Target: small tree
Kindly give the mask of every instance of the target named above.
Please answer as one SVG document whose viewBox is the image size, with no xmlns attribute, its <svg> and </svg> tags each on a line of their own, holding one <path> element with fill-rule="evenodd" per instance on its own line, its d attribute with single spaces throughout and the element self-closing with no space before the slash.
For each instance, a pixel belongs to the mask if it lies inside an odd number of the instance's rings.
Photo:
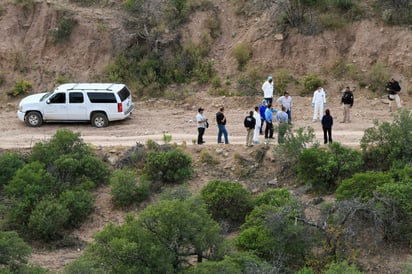
<svg viewBox="0 0 412 274">
<path fill-rule="evenodd" d="M 127 169 L 124 169 L 115 171 L 110 179 L 111 190 L 112 198 L 113 203 L 118 206 L 123 207 L 128 206 L 134 203 L 138 203 L 148 198 L 150 192 L 149 188 L 149 184 L 145 182 L 139 184 L 137 181 L 137 175 L 134 171 Z"/>
<path fill-rule="evenodd" d="M 30 247 L 20 238 L 16 232 L 12 231 L 6 232 L 8 231 L 0 231 L 0 248 L 1 252 L 0 259 L 0 269 L 8 268 L 11 272 L 9 273 L 18 273 L 16 271 L 20 265 L 27 263 L 27 257 L 30 255 L 31 251 Z"/>
<path fill-rule="evenodd" d="M 216 221 L 227 221 L 233 224 L 238 225 L 243 223 L 247 214 L 252 210 L 252 201 L 250 192 L 245 189 L 240 183 L 225 181 L 214 180 L 209 182 L 201 191 L 201 197 L 205 203 L 208 210 Z"/>
</svg>

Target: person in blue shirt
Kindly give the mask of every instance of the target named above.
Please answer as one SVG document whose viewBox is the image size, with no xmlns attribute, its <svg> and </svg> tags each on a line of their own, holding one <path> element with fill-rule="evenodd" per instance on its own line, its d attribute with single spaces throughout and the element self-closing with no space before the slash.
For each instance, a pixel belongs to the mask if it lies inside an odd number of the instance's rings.
<svg viewBox="0 0 412 274">
<path fill-rule="evenodd" d="M 276 111 L 271 104 L 269 104 L 265 112 L 266 127 L 265 130 L 265 139 L 270 138 L 268 139 L 273 139 L 273 112 L 277 112 Z"/>
<path fill-rule="evenodd" d="M 261 117 L 260 134 L 263 135 L 263 125 L 265 121 L 265 112 L 267 108 L 267 101 L 264 99 L 259 107 L 259 112 Z"/>
</svg>

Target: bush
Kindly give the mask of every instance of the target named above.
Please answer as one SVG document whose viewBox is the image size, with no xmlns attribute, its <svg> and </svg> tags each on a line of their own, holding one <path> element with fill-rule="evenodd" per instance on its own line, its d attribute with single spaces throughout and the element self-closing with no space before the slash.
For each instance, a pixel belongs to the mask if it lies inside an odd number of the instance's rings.
<svg viewBox="0 0 412 274">
<path fill-rule="evenodd" d="M 29 219 L 28 227 L 34 238 L 45 240 L 47 241 L 56 240 L 61 238 L 62 232 L 64 225 L 69 219 L 69 210 L 57 201 L 55 200 L 41 200 L 36 206 L 32 212 Z"/>
<path fill-rule="evenodd" d="M 30 255 L 31 251 L 30 247 L 20 238 L 16 232 L 12 231 L 6 232 L 8 231 L 0 231 L 0 248 L 1 252 L 0 261 L 0 269 L 8 268 L 12 273 L 18 273 L 17 269 L 19 265 L 28 263 L 27 257 Z"/>
<path fill-rule="evenodd" d="M 15 174 L 17 170 L 21 168 L 25 163 L 22 158 L 18 153 L 12 152 L 7 152 L 0 155 L 0 171 L 1 169 L 0 177 L 0 191 L 2 190 L 3 186 L 9 182 Z"/>
<path fill-rule="evenodd" d="M 163 152 L 148 152 L 147 159 L 144 171 L 151 179 L 157 179 L 163 182 L 168 183 L 178 183 L 183 182 L 190 178 L 193 174 L 193 170 L 191 166 L 192 161 L 190 157 L 184 153 L 179 150 L 174 149 L 169 151 Z"/>
<path fill-rule="evenodd" d="M 321 79 L 320 77 L 315 74 L 309 74 L 303 77 L 303 89 L 300 93 L 300 95 L 304 96 L 307 95 L 312 95 L 315 90 L 320 86 L 322 86 L 324 85 L 326 81 Z"/>
<path fill-rule="evenodd" d="M 134 203 L 138 203 L 148 198 L 150 192 L 149 188 L 149 184 L 147 182 L 137 183 L 137 176 L 135 172 L 131 170 L 127 169 L 123 169 L 115 171 L 110 179 L 111 190 L 112 200 L 115 205 L 122 207 L 128 206 Z"/>
<path fill-rule="evenodd" d="M 69 228 L 76 227 L 84 220 L 85 220 L 88 215 L 93 212 L 94 198 L 91 193 L 85 190 L 69 190 L 62 193 L 59 197 L 59 202 L 64 208 L 68 209 L 69 213 L 67 221 L 64 226 Z"/>
<path fill-rule="evenodd" d="M 333 274 L 337 273 L 342 274 L 360 274 L 363 272 L 359 271 L 359 270 L 357 266 L 353 264 L 351 265 L 349 265 L 347 261 L 341 261 L 343 262 L 333 263 L 329 264 L 324 274 Z"/>
<path fill-rule="evenodd" d="M 412 221 L 412 202 L 410 198 L 412 194 L 412 181 L 407 183 L 402 183 L 394 184 L 388 183 L 377 188 L 376 193 L 376 206 L 380 211 L 383 224 L 383 228 L 385 239 L 392 242 L 406 243 L 412 240 L 412 232 L 410 228 Z"/>
<path fill-rule="evenodd" d="M 202 188 L 200 196 L 205 203 L 208 211 L 216 221 L 227 221 L 234 225 L 238 225 L 244 222 L 246 216 L 252 209 L 252 201 L 250 192 L 245 189 L 241 184 L 227 181 L 214 180 L 209 182 L 206 186 Z"/>
<path fill-rule="evenodd" d="M 237 60 L 238 64 L 238 69 L 239 71 L 243 71 L 245 66 L 252 56 L 252 48 L 249 44 L 245 42 L 242 42 L 235 46 L 235 47 L 232 52 L 233 57 Z"/>
<path fill-rule="evenodd" d="M 22 94 L 24 94 L 31 90 L 33 85 L 31 82 L 24 80 L 20 80 L 15 83 L 14 88 L 10 91 L 6 93 L 11 96 L 16 97 Z"/>
<path fill-rule="evenodd" d="M 69 39 L 74 28 L 77 23 L 75 19 L 71 17 L 65 16 L 60 19 L 59 18 L 58 24 L 56 28 L 50 31 L 51 36 L 52 35 L 54 43 L 58 43 Z"/>
<path fill-rule="evenodd" d="M 388 69 L 382 64 L 380 63 L 375 63 L 370 69 L 367 73 L 365 81 L 369 83 L 369 89 L 375 92 L 376 91 L 381 91 L 385 93 L 386 95 L 385 85 L 388 80 L 390 77 L 390 73 Z"/>
<path fill-rule="evenodd" d="M 298 162 L 298 179 L 303 182 L 312 186 L 315 191 L 333 191 L 343 179 L 350 177 L 361 169 L 363 163 L 361 153 L 352 149 L 344 147 L 335 141 L 329 147 L 329 149 L 317 148 L 310 148 L 305 150 L 299 155 Z"/>
<path fill-rule="evenodd" d="M 376 188 L 385 184 L 393 182 L 393 180 L 390 175 L 380 172 L 368 172 L 364 173 L 358 173 L 352 176 L 352 178 L 347 179 L 343 180 L 339 186 L 336 191 L 336 200 L 358 199 L 362 202 L 366 202 L 372 198 L 373 198 L 373 194 L 376 190 Z"/>
<path fill-rule="evenodd" d="M 375 126 L 371 128 L 366 129 L 360 143 L 362 150 L 365 164 L 368 169 L 381 170 L 388 170 L 393 166 L 403 167 L 405 164 L 409 164 L 412 157 L 412 115 L 410 111 L 406 110 L 402 110 L 395 115 L 392 123 L 375 121 Z"/>
<path fill-rule="evenodd" d="M 287 85 L 294 80 L 293 76 L 285 69 L 280 69 L 276 71 L 273 76 L 273 81 L 275 85 L 275 89 L 277 94 L 279 95 L 283 95 L 284 91 L 288 90 L 287 89 Z"/>
</svg>

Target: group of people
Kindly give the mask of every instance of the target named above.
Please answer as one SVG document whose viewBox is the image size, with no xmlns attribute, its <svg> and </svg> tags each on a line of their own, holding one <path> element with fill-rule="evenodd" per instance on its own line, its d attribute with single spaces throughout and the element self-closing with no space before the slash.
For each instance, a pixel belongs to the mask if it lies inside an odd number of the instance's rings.
<svg viewBox="0 0 412 274">
<path fill-rule="evenodd" d="M 292 111 L 293 101 L 287 90 L 274 102 L 280 107 L 279 110 L 275 109 L 273 103 L 274 85 L 272 76 L 269 76 L 262 86 L 264 98 L 260 106 L 256 106 L 244 119 L 244 125 L 246 129 L 246 146 L 249 147 L 259 143 L 259 135 L 264 135 L 266 139 L 273 139 L 274 129 L 274 124 L 278 124 L 278 143 L 283 143 L 286 132 L 292 121 Z M 333 118 L 329 109 L 324 110 L 326 107 L 326 91 L 319 85 L 314 92 L 312 97 L 313 119 L 314 123 L 320 120 L 324 135 L 324 144 L 332 143 L 332 134 Z M 354 96 L 348 85 L 342 93 L 341 102 L 343 106 L 343 119 L 340 123 L 351 123 L 350 111 L 354 103 Z M 392 101 L 396 102 L 398 108 L 401 108 L 399 93 L 401 89 L 399 82 L 392 78 L 385 86 L 388 93 L 390 109 L 392 112 Z M 224 113 L 224 106 L 216 114 L 216 121 L 218 128 L 217 143 L 223 143 L 222 137 L 223 135 L 225 144 L 229 143 L 226 127 L 226 117 Z M 203 137 L 205 130 L 208 126 L 208 120 L 203 113 L 204 109 L 199 107 L 197 116 L 198 134 L 197 144 L 204 144 Z M 266 125 L 263 131 L 264 125 Z"/>
</svg>

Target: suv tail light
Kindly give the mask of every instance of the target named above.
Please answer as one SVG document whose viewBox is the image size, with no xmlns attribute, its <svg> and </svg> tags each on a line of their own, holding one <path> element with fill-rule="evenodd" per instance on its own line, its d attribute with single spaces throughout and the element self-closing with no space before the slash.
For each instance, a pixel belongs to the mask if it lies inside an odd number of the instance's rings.
<svg viewBox="0 0 412 274">
<path fill-rule="evenodd" d="M 122 103 L 118 103 L 117 106 L 118 112 L 123 112 L 123 107 Z"/>
</svg>

